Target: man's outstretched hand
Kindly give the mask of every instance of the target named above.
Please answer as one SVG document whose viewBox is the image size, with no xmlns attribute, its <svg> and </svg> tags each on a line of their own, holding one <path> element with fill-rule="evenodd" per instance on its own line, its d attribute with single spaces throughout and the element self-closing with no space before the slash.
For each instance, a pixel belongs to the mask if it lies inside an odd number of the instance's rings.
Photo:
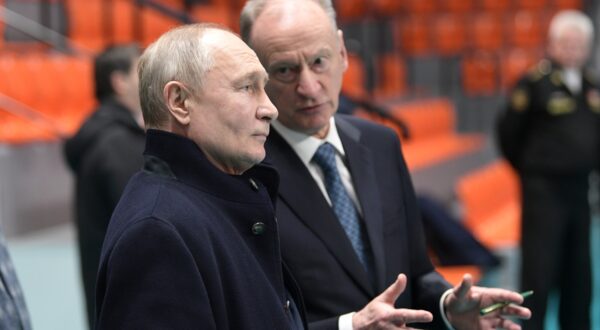
<svg viewBox="0 0 600 330">
<path fill-rule="evenodd" d="M 407 282 L 407 278 L 404 274 L 400 274 L 394 283 L 390 286 L 382 293 L 370 302 L 361 310 L 355 313 L 352 318 L 353 330 L 374 329 L 413 329 L 407 326 L 408 323 L 420 323 L 431 322 L 433 318 L 431 313 L 423 310 L 397 309 L 394 306 L 396 300 L 405 290 Z"/>
<path fill-rule="evenodd" d="M 522 319 L 529 319 L 531 316 L 531 311 L 524 307 L 518 305 L 522 304 L 523 300 L 522 296 L 518 293 L 513 291 L 495 288 L 489 288 L 473 286 L 473 280 L 470 274 L 465 274 L 460 284 L 453 288 L 452 293 L 447 296 L 444 302 L 446 316 L 454 328 L 458 330 L 487 330 L 500 328 L 510 330 L 520 330 L 521 326 L 506 317 L 514 317 Z M 485 315 L 480 315 L 480 309 L 496 303 L 510 303 L 505 306 L 490 313 Z"/>
</svg>

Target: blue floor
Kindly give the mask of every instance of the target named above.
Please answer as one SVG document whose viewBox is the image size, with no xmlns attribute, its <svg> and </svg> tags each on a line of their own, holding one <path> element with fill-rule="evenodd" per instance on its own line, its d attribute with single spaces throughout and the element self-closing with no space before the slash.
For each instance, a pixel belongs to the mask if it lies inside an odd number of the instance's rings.
<svg viewBox="0 0 600 330">
<path fill-rule="evenodd" d="M 9 239 L 9 249 L 25 294 L 26 301 L 31 315 L 34 330 L 86 330 L 84 314 L 83 299 L 81 284 L 79 279 L 77 255 L 74 246 L 74 236 L 72 226 L 66 225 L 16 239 Z M 600 329 L 600 219 L 595 219 L 592 231 L 594 274 L 595 283 L 594 290 L 594 303 L 592 312 L 594 329 Z M 500 285 L 512 287 L 516 272 L 512 269 L 506 273 L 509 278 L 489 277 L 487 285 Z M 551 304 L 551 308 L 554 312 L 549 313 L 547 321 L 547 330 L 558 330 L 556 323 L 556 304 Z"/>
</svg>

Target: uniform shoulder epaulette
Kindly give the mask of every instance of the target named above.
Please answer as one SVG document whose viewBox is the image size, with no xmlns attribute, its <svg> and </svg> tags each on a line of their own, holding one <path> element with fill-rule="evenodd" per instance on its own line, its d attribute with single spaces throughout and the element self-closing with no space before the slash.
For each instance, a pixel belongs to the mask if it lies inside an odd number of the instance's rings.
<svg viewBox="0 0 600 330">
<path fill-rule="evenodd" d="M 528 71 L 528 77 L 530 81 L 535 81 L 539 80 L 552 72 L 552 65 L 550 61 L 546 59 L 542 59 L 534 66 Z"/>
</svg>

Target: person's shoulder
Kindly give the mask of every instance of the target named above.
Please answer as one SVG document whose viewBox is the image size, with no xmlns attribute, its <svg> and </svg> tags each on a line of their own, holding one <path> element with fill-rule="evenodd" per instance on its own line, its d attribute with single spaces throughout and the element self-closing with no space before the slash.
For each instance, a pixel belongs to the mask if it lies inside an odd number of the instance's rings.
<svg viewBox="0 0 600 330">
<path fill-rule="evenodd" d="M 546 59 L 542 59 L 529 68 L 521 78 L 517 80 L 516 84 L 514 89 L 516 90 L 524 88 L 528 86 L 533 86 L 537 85 L 542 84 L 546 81 L 551 80 L 560 80 L 560 72 L 550 60 Z"/>
<path fill-rule="evenodd" d="M 110 223 L 130 223 L 142 219 L 148 218 L 163 219 L 163 221 L 170 222 L 170 219 L 177 219 L 181 214 L 192 208 L 198 207 L 189 198 L 190 192 L 188 187 L 174 178 L 145 171 L 140 171 L 132 176 L 128 183 L 116 208 Z"/>
<path fill-rule="evenodd" d="M 388 127 L 378 123 L 351 115 L 339 114 L 336 117 L 336 122 L 338 123 L 338 127 L 344 128 L 351 127 L 359 131 L 362 136 L 374 137 L 376 138 L 383 139 L 398 140 L 397 133 L 392 129 Z"/>
</svg>

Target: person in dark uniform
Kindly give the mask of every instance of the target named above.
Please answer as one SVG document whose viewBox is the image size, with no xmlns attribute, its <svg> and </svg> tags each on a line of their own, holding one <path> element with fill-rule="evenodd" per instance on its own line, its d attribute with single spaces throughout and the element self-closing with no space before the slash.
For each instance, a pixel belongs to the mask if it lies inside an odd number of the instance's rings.
<svg viewBox="0 0 600 330">
<path fill-rule="evenodd" d="M 526 305 L 534 312 L 532 318 L 524 324 L 526 329 L 543 329 L 549 292 L 557 288 L 560 295 L 559 320 L 562 329 L 590 329 L 591 279 L 591 266 L 589 241 L 590 229 L 590 208 L 588 200 L 589 174 L 599 166 L 598 153 L 600 149 L 600 91 L 591 76 L 582 68 L 589 57 L 593 34 L 593 26 L 591 20 L 581 12 L 569 10 L 557 14 L 550 23 L 548 46 L 548 58 L 541 61 L 518 82 L 512 93 L 506 110 L 501 115 L 498 122 L 498 138 L 501 151 L 518 173 L 521 181 L 522 205 L 522 246 L 521 285 L 524 290 L 534 290 L 535 294 L 526 301 Z"/>
<path fill-rule="evenodd" d="M 89 327 L 93 330 L 94 300 L 95 283 L 102 245 L 110 217 L 130 177 L 137 171 L 142 168 L 145 137 L 141 110 L 138 93 L 138 80 L 136 68 L 141 49 L 135 44 L 110 46 L 94 59 L 95 93 L 99 106 L 85 122 L 75 136 L 66 141 L 64 150 L 67 163 L 76 175 L 75 201 L 76 209 L 76 224 L 80 261 Z"/>
</svg>

